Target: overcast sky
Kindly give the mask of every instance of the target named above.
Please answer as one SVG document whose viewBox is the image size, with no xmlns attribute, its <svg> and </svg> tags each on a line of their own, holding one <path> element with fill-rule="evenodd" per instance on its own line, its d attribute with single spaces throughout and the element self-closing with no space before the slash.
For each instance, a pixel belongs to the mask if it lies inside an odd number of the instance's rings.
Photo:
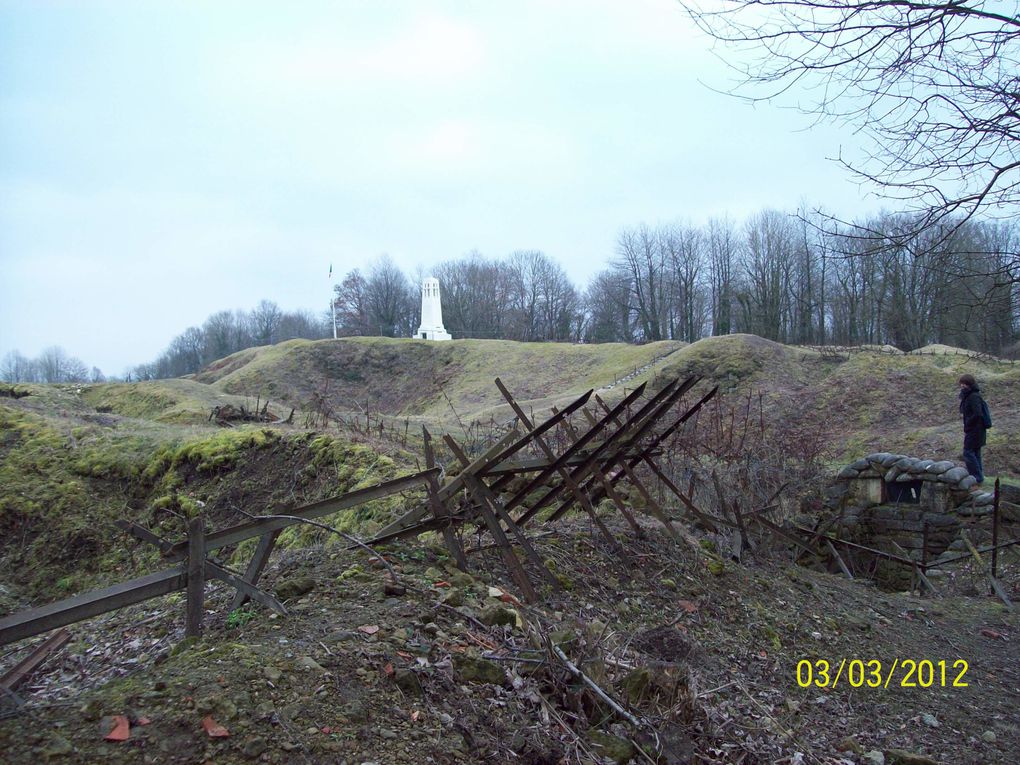
<svg viewBox="0 0 1020 765">
<path fill-rule="evenodd" d="M 611 258 L 622 227 L 728 215 L 735 221 L 767 207 L 790 211 L 807 202 L 851 217 L 878 207 L 831 159 L 855 137 L 830 127 L 814 127 L 795 111 L 768 105 L 749 106 L 709 89 L 726 85 L 728 73 L 672 0 L 457 2 L 363 0 L 355 3 L 0 1 L 0 357 L 14 348 L 31 357 L 53 344 L 112 375 L 156 357 L 174 336 L 220 309 L 250 308 L 266 297 L 287 310 L 328 308 L 330 262 L 337 277 L 387 252 L 408 273 L 475 250 L 494 257 L 519 249 L 540 249 L 558 261 L 580 287 Z"/>
</svg>

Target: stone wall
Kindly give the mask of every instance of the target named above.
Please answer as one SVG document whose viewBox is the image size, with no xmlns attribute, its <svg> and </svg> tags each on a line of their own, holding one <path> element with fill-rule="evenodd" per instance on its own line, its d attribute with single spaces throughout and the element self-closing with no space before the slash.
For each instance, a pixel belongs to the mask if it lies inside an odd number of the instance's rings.
<svg viewBox="0 0 1020 765">
<path fill-rule="evenodd" d="M 824 490 L 823 502 L 829 517 L 838 516 L 837 536 L 898 555 L 905 554 L 913 559 L 930 561 L 967 550 L 959 534 L 964 517 L 991 514 L 995 494 L 979 490 L 975 480 L 965 469 L 947 460 L 920 459 L 904 455 L 881 452 L 869 455 L 849 465 L 838 474 L 835 482 Z M 880 566 L 875 579 L 888 578 L 887 585 L 898 588 L 904 575 L 909 582 L 909 568 L 894 563 Z M 896 485 L 910 486 L 910 502 L 895 502 L 889 499 L 897 493 Z"/>
</svg>

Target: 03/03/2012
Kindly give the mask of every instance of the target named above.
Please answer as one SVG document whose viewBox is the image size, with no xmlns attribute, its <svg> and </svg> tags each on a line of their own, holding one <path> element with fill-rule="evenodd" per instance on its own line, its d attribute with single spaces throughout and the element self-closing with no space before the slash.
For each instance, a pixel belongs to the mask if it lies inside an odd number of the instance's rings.
<svg viewBox="0 0 1020 765">
<path fill-rule="evenodd" d="M 951 687 L 969 687 L 964 678 L 969 668 L 968 662 L 964 659 L 948 660 L 932 660 L 896 659 L 889 665 L 883 665 L 882 661 L 875 659 L 869 660 L 844 658 L 837 666 L 824 659 L 799 661 L 796 666 L 796 682 L 799 687 L 835 688 L 842 682 L 854 688 L 888 688 L 891 684 L 906 688 Z M 901 676 L 898 683 L 892 683 L 898 670 Z"/>
</svg>

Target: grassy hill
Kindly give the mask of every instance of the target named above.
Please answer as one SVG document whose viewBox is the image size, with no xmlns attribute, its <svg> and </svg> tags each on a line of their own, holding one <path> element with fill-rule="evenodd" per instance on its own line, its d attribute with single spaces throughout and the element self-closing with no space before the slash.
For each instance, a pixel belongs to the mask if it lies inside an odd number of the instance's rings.
<svg viewBox="0 0 1020 765">
<path fill-rule="evenodd" d="M 308 428 L 310 411 L 326 406 L 335 414 L 362 412 L 425 423 L 436 432 L 457 431 L 462 423 L 513 417 L 492 381 L 500 376 L 522 404 L 539 414 L 594 387 L 610 401 L 641 381 L 696 374 L 721 387 L 717 411 L 733 414 L 753 400 L 775 435 L 773 449 L 785 450 L 792 441 L 814 440 L 821 459 L 834 467 L 870 451 L 888 450 L 935 458 L 957 457 L 961 431 L 956 406 L 956 378 L 965 370 L 980 379 L 996 418 L 984 459 L 991 476 L 1020 477 L 1020 367 L 935 348 L 937 355 L 909 355 L 871 350 L 835 353 L 786 346 L 746 334 L 685 343 L 665 342 L 642 346 L 545 344 L 469 340 L 435 343 L 379 338 L 289 342 L 247 350 L 214 363 L 191 379 L 75 386 L 18 386 L 24 397 L 0 396 L 0 574 L 7 586 L 39 594 L 60 580 L 66 589 L 108 576 L 127 563 L 109 523 L 121 516 L 174 525 L 174 517 L 202 505 L 215 521 L 237 520 L 235 506 L 309 502 L 359 483 L 412 469 L 421 455 L 412 442 L 398 444 L 336 429 L 321 438 Z M 224 431 L 208 420 L 211 408 L 228 404 L 252 408 L 264 401 L 283 420 L 294 406 L 300 411 L 291 425 L 249 425 Z M 384 462 L 359 472 L 349 465 L 367 466 L 380 454 Z"/>
<path fill-rule="evenodd" d="M 960 565 L 938 600 L 878 592 L 866 582 L 791 565 L 783 542 L 746 551 L 740 562 L 721 555 L 717 537 L 691 525 L 694 545 L 672 539 L 644 515 L 640 535 L 605 507 L 604 518 L 623 545 L 624 562 L 599 543 L 587 517 L 569 515 L 533 538 L 539 555 L 565 590 L 527 608 L 499 598 L 515 589 L 493 546 L 470 533 L 472 576 L 452 569 L 446 551 L 429 535 L 385 548 L 403 584 L 395 589 L 360 551 L 309 525 L 285 530 L 263 580 L 276 593 L 311 582 L 312 590 L 287 602 L 290 616 L 278 619 L 255 607 L 229 612 L 229 589 L 212 585 L 207 637 L 193 645 L 183 638 L 180 593 L 72 626 L 73 642 L 25 689 L 32 715 L 47 725 L 25 728 L 25 717 L 0 718 L 0 749 L 10 762 L 136 762 L 141 748 L 152 762 L 283 762 L 584 762 L 627 761 L 629 739 L 641 740 L 544 651 L 530 651 L 546 633 L 599 684 L 655 724 L 671 754 L 658 762 L 733 762 L 859 762 L 850 750 L 885 749 L 888 762 L 1005 762 L 1020 743 L 1015 721 L 1017 657 L 1004 638 L 1020 628 L 1019 618 L 988 597 L 982 572 Z M 1020 477 L 1020 366 L 937 347 L 909 356 L 887 349 L 817 350 L 737 334 L 693 343 L 582 346 L 465 340 L 438 344 L 378 338 L 288 342 L 233 354 L 188 379 L 79 386 L 0 386 L 0 615 L 164 567 L 151 547 L 128 541 L 113 521 L 132 519 L 168 538 L 180 539 L 188 518 L 200 511 L 214 529 L 245 520 L 245 515 L 303 504 L 411 472 L 423 459 L 417 442 L 320 421 L 322 411 L 427 423 L 436 434 L 511 415 L 492 381 L 497 375 L 536 416 L 592 387 L 611 401 L 638 384 L 697 374 L 722 392 L 681 437 L 679 466 L 720 476 L 724 490 L 746 510 L 764 505 L 775 487 L 789 484 L 781 517 L 788 517 L 844 463 L 876 449 L 955 460 L 961 445 L 956 378 L 967 371 L 980 380 L 995 416 L 985 460 L 991 476 Z M 802 659 L 969 660 L 969 688 L 798 688 L 795 674 Z M 323 520 L 342 529 L 368 533 L 420 501 L 411 495 L 388 497 Z M 281 421 L 220 427 L 208 417 L 214 406 L 254 407 L 266 401 Z M 152 720 L 132 727 L 130 745 L 102 740 L 114 714 Z M 1016 557 L 1004 550 L 999 572 L 1015 598 L 1020 595 Z M 255 543 L 220 551 L 227 567 L 242 568 Z M 231 737 L 209 738 L 200 725 L 208 713 L 230 729 Z M 736 434 L 732 453 L 713 452 L 714 441 Z M 700 478 L 706 509 L 720 485 Z M 898 761 L 898 748 L 937 757 Z M 5 649 L 0 668 L 6 670 L 22 655 Z M 470 676 L 484 658 L 487 677 Z"/>
<path fill-rule="evenodd" d="M 482 419 L 497 411 L 510 414 L 493 382 L 498 375 L 521 402 L 528 402 L 537 407 L 573 398 L 590 388 L 603 387 L 683 347 L 683 343 L 667 341 L 639 346 L 620 344 L 578 345 L 559 343 L 528 343 L 492 340 L 460 340 L 438 343 L 386 338 L 347 338 L 338 340 L 290 341 L 273 346 L 245 350 L 210 365 L 195 376 L 195 381 L 224 392 L 253 398 L 259 395 L 306 409 L 321 399 L 337 412 L 370 412 L 398 417 L 410 416 L 433 422 Z"/>
</svg>

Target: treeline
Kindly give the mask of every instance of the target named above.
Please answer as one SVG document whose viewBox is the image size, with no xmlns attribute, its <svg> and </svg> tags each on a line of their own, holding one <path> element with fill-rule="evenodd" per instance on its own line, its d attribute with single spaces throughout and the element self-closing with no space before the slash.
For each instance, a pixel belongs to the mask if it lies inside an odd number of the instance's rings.
<svg viewBox="0 0 1020 765">
<path fill-rule="evenodd" d="M 517 251 L 503 260 L 489 259 L 477 252 L 441 264 L 429 273 L 439 279 L 444 325 L 455 338 L 494 338 L 525 341 L 569 341 L 577 339 L 583 314 L 583 300 L 561 267 L 545 254 L 537 251 Z M 335 289 L 335 311 L 338 334 L 342 336 L 371 335 L 406 337 L 414 333 L 420 321 L 420 278 L 410 280 L 384 255 L 363 275 L 359 268 L 352 270 Z"/>
<path fill-rule="evenodd" d="M 489 259 L 476 252 L 441 264 L 431 272 L 440 279 L 444 324 L 453 337 L 497 338 L 526 341 L 639 342 L 674 339 L 692 342 L 706 336 L 745 332 L 789 344 L 891 344 L 905 351 L 935 342 L 999 354 L 1008 352 L 1020 336 L 1020 279 L 1015 225 L 971 222 L 956 227 L 912 233 L 902 216 L 881 216 L 850 232 L 775 211 L 763 211 L 740 225 L 719 219 L 702 226 L 679 224 L 633 227 L 620 232 L 614 258 L 581 292 L 550 257 L 538 251 L 516 252 L 503 259 Z M 335 289 L 336 322 L 340 335 L 411 336 L 420 318 L 419 279 L 410 280 L 387 258 L 380 258 L 365 274 L 354 268 Z"/>
<path fill-rule="evenodd" d="M 455 338 L 489 338 L 528 341 L 637 343 L 673 339 L 692 342 L 707 336 L 744 332 L 789 344 L 827 345 L 888 344 L 906 350 L 937 343 L 1015 357 L 1020 349 L 1020 261 L 1016 224 L 969 221 L 954 227 L 911 232 L 911 221 L 899 215 L 882 215 L 841 231 L 828 221 L 765 210 L 740 223 L 720 218 L 702 226 L 683 223 L 635 226 L 621 231 L 608 265 L 580 290 L 550 256 L 538 251 L 518 251 L 500 259 L 473 252 L 408 277 L 385 255 L 363 270 L 355 267 L 334 287 L 333 313 L 285 312 L 268 299 L 249 311 L 221 311 L 179 335 L 156 360 L 127 371 L 128 381 L 180 376 L 196 372 L 210 362 L 246 348 L 294 338 L 318 339 L 332 336 L 334 318 L 337 335 L 412 336 L 420 323 L 420 284 L 425 275 L 440 279 L 444 325 Z M 102 373 L 55 348 L 34 361 L 9 353 L 0 370 L 5 380 L 54 382 L 102 379 Z"/>
<path fill-rule="evenodd" d="M 263 300 L 251 311 L 220 311 L 209 316 L 200 327 L 190 327 L 172 341 L 167 349 L 153 362 L 136 366 L 125 374 L 127 381 L 136 381 L 176 377 L 196 372 L 209 363 L 249 347 L 268 345 L 295 338 L 318 339 L 333 335 L 325 316 L 317 316 L 307 311 L 283 312 L 275 302 Z"/>
<path fill-rule="evenodd" d="M 75 357 L 68 355 L 64 349 L 58 346 L 52 346 L 43 350 L 37 358 L 27 358 L 16 350 L 6 354 L 0 364 L 0 379 L 12 383 L 67 383 L 104 382 L 106 378 L 100 369 L 94 366 L 90 368 L 86 363 Z"/>
</svg>

